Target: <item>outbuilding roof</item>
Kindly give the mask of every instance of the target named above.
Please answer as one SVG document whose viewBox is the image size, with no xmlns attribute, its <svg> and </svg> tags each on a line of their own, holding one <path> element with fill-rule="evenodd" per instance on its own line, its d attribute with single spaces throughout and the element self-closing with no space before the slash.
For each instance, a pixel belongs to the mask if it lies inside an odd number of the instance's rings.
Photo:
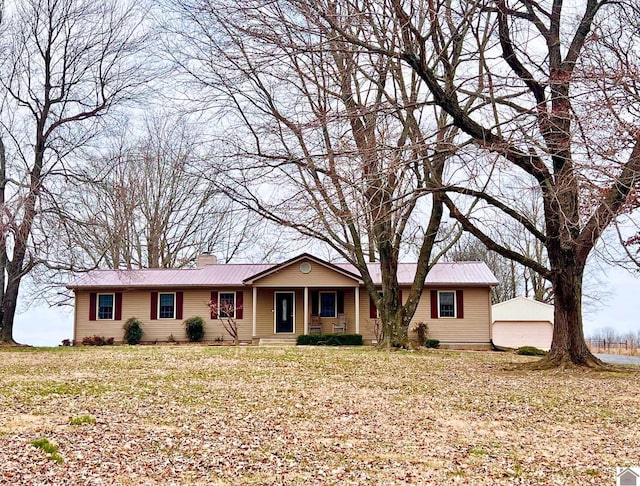
<svg viewBox="0 0 640 486">
<path fill-rule="evenodd" d="M 356 282 L 360 281 L 359 273 L 353 265 L 345 263 L 330 263 L 310 255 L 304 254 L 280 264 L 213 264 L 194 269 L 148 269 L 126 270 L 95 270 L 82 274 L 66 287 L 70 289 L 111 288 L 164 288 L 240 286 L 251 285 L 254 280 L 307 258 L 317 263 L 322 262 L 329 268 L 333 268 L 336 272 L 352 276 Z M 498 281 L 484 262 L 447 262 L 435 264 L 427 276 L 425 285 L 434 286 L 454 285 L 459 286 L 496 286 Z M 398 267 L 398 280 L 401 285 L 411 284 L 417 268 L 417 263 L 400 263 Z M 368 268 L 374 283 L 381 285 L 381 276 L 379 264 L 370 262 Z"/>
<path fill-rule="evenodd" d="M 539 321 L 543 321 L 554 322 L 554 306 L 528 298 L 521 296 L 492 305 L 492 316 L 494 321 L 512 321 L 516 322 Z"/>
</svg>

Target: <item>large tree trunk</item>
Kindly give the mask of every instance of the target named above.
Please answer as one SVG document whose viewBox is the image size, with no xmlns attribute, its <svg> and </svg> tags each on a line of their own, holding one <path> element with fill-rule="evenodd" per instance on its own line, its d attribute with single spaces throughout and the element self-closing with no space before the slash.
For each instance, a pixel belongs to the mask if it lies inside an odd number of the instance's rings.
<svg viewBox="0 0 640 486">
<path fill-rule="evenodd" d="M 406 347 L 408 342 L 407 329 L 403 324 L 403 319 L 399 308 L 396 308 L 395 311 L 390 311 L 386 313 L 388 315 L 381 315 L 381 318 L 383 327 L 382 340 L 377 346 L 381 348 L 395 348 Z"/>
<path fill-rule="evenodd" d="M 584 270 L 584 265 L 575 262 L 575 258 L 565 256 L 563 264 L 557 265 L 552 283 L 554 292 L 554 325 L 551 349 L 548 355 L 533 366 L 534 368 L 569 367 L 581 366 L 592 367 L 606 367 L 606 365 L 593 355 L 588 348 L 584 336 L 582 318 L 582 285 Z M 557 260 L 558 257 L 550 255 L 550 260 Z"/>
</svg>

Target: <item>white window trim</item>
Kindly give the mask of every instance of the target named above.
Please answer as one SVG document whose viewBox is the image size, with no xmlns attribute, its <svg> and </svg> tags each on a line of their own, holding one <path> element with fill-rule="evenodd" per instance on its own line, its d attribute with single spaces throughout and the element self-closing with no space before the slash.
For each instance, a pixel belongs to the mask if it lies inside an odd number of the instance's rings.
<svg viewBox="0 0 640 486">
<path fill-rule="evenodd" d="M 236 303 L 237 298 L 236 291 L 228 290 L 221 290 L 223 291 L 218 291 L 218 301 L 217 305 L 218 305 L 217 315 L 219 319 L 228 319 L 226 318 L 235 319 L 236 317 L 236 311 L 237 301 Z M 222 317 L 220 316 L 221 306 L 221 295 L 223 294 L 233 294 L 233 315 L 229 317 Z"/>
<path fill-rule="evenodd" d="M 447 319 L 453 319 L 457 318 L 458 311 L 457 306 L 457 294 L 455 290 L 438 290 L 438 300 L 437 304 L 438 314 L 438 318 Z M 453 293 L 453 300 L 454 316 L 442 316 L 441 314 L 440 295 L 443 293 Z"/>
<path fill-rule="evenodd" d="M 158 292 L 157 313 L 157 318 L 160 320 L 167 320 L 176 319 L 176 313 L 177 301 L 176 292 Z M 161 295 L 173 295 L 173 313 L 172 317 L 161 317 L 161 311 L 160 313 L 161 305 Z"/>
<path fill-rule="evenodd" d="M 319 291 L 318 298 L 318 313 L 319 317 L 324 318 L 337 318 L 337 291 Z M 334 296 L 334 312 L 332 316 L 322 316 L 322 295 L 325 294 L 333 294 Z"/>
<path fill-rule="evenodd" d="M 96 296 L 96 320 L 104 320 L 106 321 L 115 320 L 115 310 L 116 304 L 115 293 L 98 293 Z M 112 296 L 112 318 L 100 318 L 100 296 L 105 296 L 108 295 Z"/>
</svg>

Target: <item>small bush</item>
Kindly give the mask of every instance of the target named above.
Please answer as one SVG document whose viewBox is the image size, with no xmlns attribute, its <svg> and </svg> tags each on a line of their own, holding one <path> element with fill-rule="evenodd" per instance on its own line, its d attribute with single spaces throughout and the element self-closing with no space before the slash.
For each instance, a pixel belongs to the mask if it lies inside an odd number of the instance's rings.
<svg viewBox="0 0 640 486">
<path fill-rule="evenodd" d="M 297 338 L 297 345 L 343 345 L 341 346 L 350 345 L 363 345 L 363 339 L 361 334 L 325 334 L 323 335 L 299 335 Z"/>
<path fill-rule="evenodd" d="M 114 337 L 105 338 L 104 336 L 93 335 L 95 336 L 85 336 L 82 340 L 81 344 L 87 346 L 97 346 L 114 345 Z"/>
<path fill-rule="evenodd" d="M 62 346 L 64 347 L 68 347 L 72 345 L 72 341 L 69 339 L 63 339 L 62 342 Z"/>
<path fill-rule="evenodd" d="M 192 317 L 184 321 L 185 329 L 188 337 L 191 342 L 199 342 L 203 339 L 205 332 L 203 319 L 197 316 L 196 317 Z"/>
<path fill-rule="evenodd" d="M 144 334 L 142 327 L 142 324 L 137 318 L 133 317 L 126 321 L 122 328 L 125 330 L 124 339 L 127 343 L 131 345 L 135 345 L 139 344 Z"/>
<path fill-rule="evenodd" d="M 173 334 L 170 334 L 168 338 L 168 342 L 173 343 L 177 342 L 176 341 L 176 340 Z"/>
<path fill-rule="evenodd" d="M 532 346 L 523 346 L 525 347 L 521 347 L 516 350 L 516 354 L 520 355 L 531 356 L 544 356 L 548 354 L 548 352 Z"/>
<path fill-rule="evenodd" d="M 46 438 L 41 438 L 31 442 L 32 445 L 37 448 L 42 450 L 48 454 L 50 459 L 58 463 L 58 464 L 62 464 L 63 462 L 62 456 L 58 452 L 58 446 L 52 443 Z"/>
<path fill-rule="evenodd" d="M 417 344 L 420 346 L 424 346 L 427 339 L 426 336 L 427 336 L 428 326 L 426 323 L 421 321 L 415 324 L 412 328 L 413 331 L 417 333 Z"/>
<path fill-rule="evenodd" d="M 438 348 L 440 343 L 439 340 L 435 339 L 426 339 L 425 342 L 425 347 L 430 348 Z"/>
<path fill-rule="evenodd" d="M 70 420 L 70 425 L 94 424 L 95 424 L 97 420 L 93 417 L 88 415 L 83 415 L 81 416 L 75 417 L 71 419 Z"/>
</svg>

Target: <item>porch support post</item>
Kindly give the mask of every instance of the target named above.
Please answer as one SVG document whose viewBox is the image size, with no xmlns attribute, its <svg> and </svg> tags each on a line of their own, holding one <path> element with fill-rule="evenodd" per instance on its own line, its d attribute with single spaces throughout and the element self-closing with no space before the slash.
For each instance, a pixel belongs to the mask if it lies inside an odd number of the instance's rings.
<svg viewBox="0 0 640 486">
<path fill-rule="evenodd" d="M 356 286 L 354 291 L 355 299 L 355 332 L 356 334 L 360 334 L 360 293 L 359 286 Z"/>
<path fill-rule="evenodd" d="M 253 292 L 252 297 L 252 337 L 255 338 L 257 337 L 257 287 L 253 287 L 252 292 Z"/>
<path fill-rule="evenodd" d="M 303 332 L 304 334 L 308 334 L 308 329 L 309 323 L 308 321 L 309 317 L 308 304 L 309 298 L 309 294 L 308 287 L 304 287 L 304 328 Z"/>
</svg>

